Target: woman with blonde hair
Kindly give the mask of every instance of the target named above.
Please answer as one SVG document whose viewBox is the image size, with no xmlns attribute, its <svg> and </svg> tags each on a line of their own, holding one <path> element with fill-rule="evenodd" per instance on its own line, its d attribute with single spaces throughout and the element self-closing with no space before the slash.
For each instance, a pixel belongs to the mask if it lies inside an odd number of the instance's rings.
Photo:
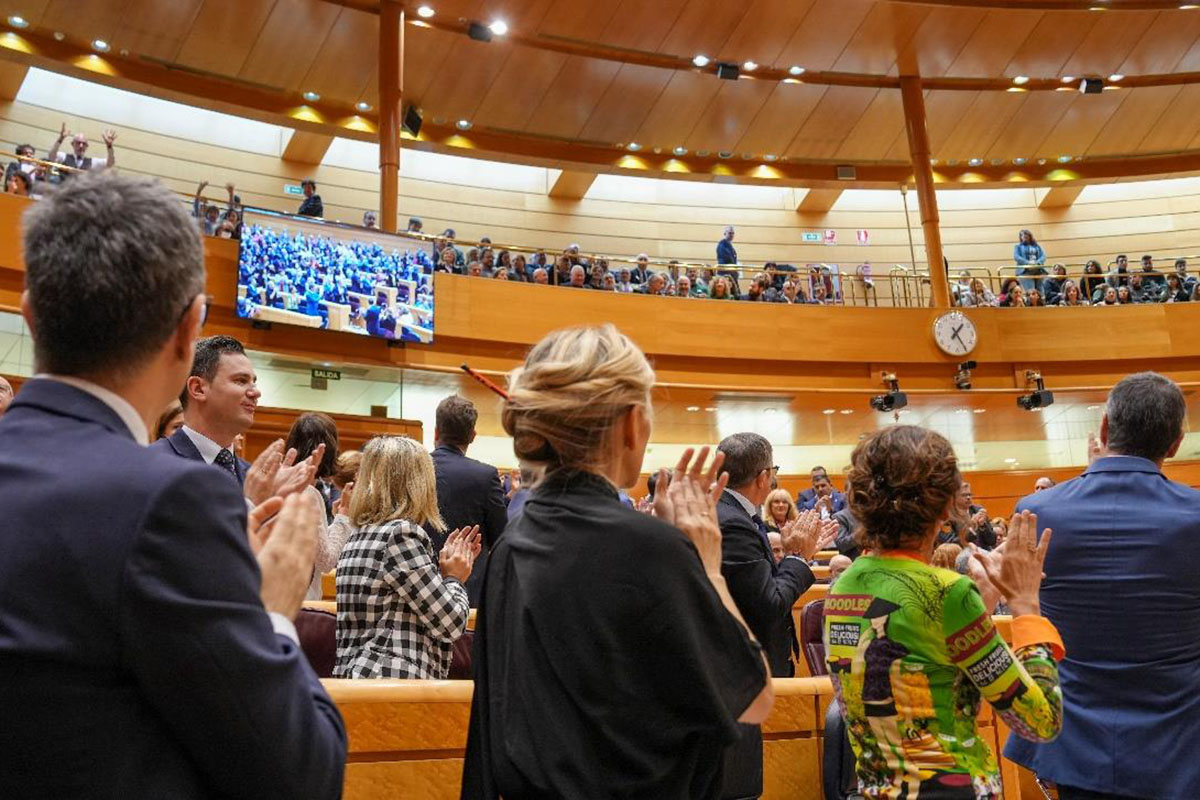
<svg viewBox="0 0 1200 800">
<path fill-rule="evenodd" d="M 847 478 L 849 509 L 860 524 L 859 543 L 869 551 L 840 576 L 826 598 L 824 624 L 827 661 L 856 760 L 860 792 L 867 797 L 967 798 L 993 800 L 1003 795 L 996 757 L 976 729 L 981 698 L 989 702 L 1015 735 L 1040 743 L 1055 739 L 1062 727 L 1062 703 L 1057 666 L 1065 651 L 1055 626 L 1040 615 L 1039 592 L 1050 531 L 1037 535 L 1037 517 L 1027 512 L 1012 517 L 1009 539 L 1002 551 L 973 550 L 969 577 L 930 565 L 940 527 L 954 515 L 962 481 L 951 445 L 942 435 L 916 426 L 898 425 L 874 433 L 855 448 Z M 991 613 L 1003 595 L 1014 613 L 1011 649 L 992 624 Z"/>
<path fill-rule="evenodd" d="M 336 570 L 337 598 L 337 656 L 334 677 L 351 678 L 410 678 L 443 679 L 449 674 L 453 644 L 465 631 L 470 608 L 464 583 L 480 550 L 479 526 L 454 530 L 438 555 L 424 526 L 446 530 L 438 509 L 433 460 L 419 443 L 401 436 L 377 436 L 365 444 L 349 511 L 355 529 L 341 551 Z"/>
<path fill-rule="evenodd" d="M 720 796 L 722 754 L 740 736 L 738 723 L 760 723 L 774 702 L 763 653 L 741 618 L 721 575 L 721 539 L 715 499 L 724 489 L 720 455 L 706 471 L 707 447 L 694 461 L 688 449 L 672 474 L 659 473 L 652 517 L 622 505 L 617 492 L 638 482 L 651 427 L 650 392 L 655 376 L 643 353 L 611 325 L 560 330 L 545 337 L 511 375 L 501 420 L 521 463 L 545 471 L 521 510 L 489 553 L 474 641 L 474 691 L 461 797 L 466 798 L 596 797 L 713 798 Z"/>
<path fill-rule="evenodd" d="M 780 488 L 771 491 L 763 503 L 763 509 L 762 518 L 768 531 L 779 531 L 786 523 L 796 519 L 800 515 L 790 494 L 787 490 Z"/>
</svg>

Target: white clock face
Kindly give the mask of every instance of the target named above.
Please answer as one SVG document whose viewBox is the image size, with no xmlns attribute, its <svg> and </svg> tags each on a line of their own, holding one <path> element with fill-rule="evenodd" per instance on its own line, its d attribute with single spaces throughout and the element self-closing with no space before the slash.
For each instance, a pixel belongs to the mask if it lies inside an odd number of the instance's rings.
<svg viewBox="0 0 1200 800">
<path fill-rule="evenodd" d="M 975 326 L 967 316 L 961 312 L 953 311 L 938 317 L 934 324 L 934 334 L 935 342 L 942 351 L 953 356 L 963 356 L 969 354 L 975 347 L 977 343 L 977 334 Z"/>
</svg>

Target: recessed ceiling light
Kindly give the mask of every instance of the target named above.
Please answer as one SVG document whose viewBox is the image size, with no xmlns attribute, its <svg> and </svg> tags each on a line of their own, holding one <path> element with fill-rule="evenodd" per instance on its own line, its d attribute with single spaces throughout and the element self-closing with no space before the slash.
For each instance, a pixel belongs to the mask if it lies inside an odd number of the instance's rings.
<svg viewBox="0 0 1200 800">
<path fill-rule="evenodd" d="M 1017 85 L 1022 85 L 1026 84 L 1030 80 L 1028 76 L 1018 75 L 1013 78 L 1012 82 Z"/>
<path fill-rule="evenodd" d="M 673 153 L 677 156 L 682 156 L 686 155 L 688 151 L 685 147 L 681 146 L 677 146 L 673 149 Z"/>
<path fill-rule="evenodd" d="M 999 166 L 1005 163 L 1003 158 L 994 158 L 989 162 L 994 166 Z"/>
<path fill-rule="evenodd" d="M 722 159 L 730 159 L 734 154 L 730 151 L 718 151 L 718 157 Z"/>
<path fill-rule="evenodd" d="M 698 150 L 695 154 L 699 157 L 707 157 L 712 153 L 708 150 Z"/>
<path fill-rule="evenodd" d="M 700 408 L 699 406 L 689 406 L 685 409 L 689 412 L 697 412 L 701 409 Z"/>
<path fill-rule="evenodd" d="M 19 15 L 10 15 L 7 19 L 9 25 L 15 28 L 22 29 L 29 27 L 29 22 Z"/>
<path fill-rule="evenodd" d="M 111 48 L 107 41 L 100 39 L 95 39 L 92 43 L 92 47 L 96 50 L 102 52 L 106 52 Z"/>
<path fill-rule="evenodd" d="M 769 153 L 763 155 L 763 159 L 768 162 L 774 162 L 777 160 L 778 156 L 774 154 Z"/>
<path fill-rule="evenodd" d="M 1193 4 L 1184 4 L 1179 6 L 1179 10 L 1192 10 L 1200 8 L 1200 6 Z"/>
<path fill-rule="evenodd" d="M 1089 405 L 1086 410 L 1092 411 L 1099 410 L 1103 407 L 1100 405 Z"/>
<path fill-rule="evenodd" d="M 764 408 L 764 413 L 771 414 L 772 414 L 776 413 L 776 409 L 773 407 L 766 407 L 768 408 Z"/>
<path fill-rule="evenodd" d="M 975 408 L 974 410 L 973 408 L 973 413 L 977 414 L 981 414 L 986 412 L 986 409 L 982 408 Z"/>
<path fill-rule="evenodd" d="M 417 10 L 417 16 L 428 19 L 434 16 L 435 12 L 433 8 L 427 5 L 422 5 Z"/>
<path fill-rule="evenodd" d="M 959 162 L 957 159 L 949 159 L 945 162 L 947 166 L 952 167 L 957 166 Z"/>
<path fill-rule="evenodd" d="M 468 130 L 472 128 L 472 124 L 469 120 L 461 119 L 456 122 L 456 127 L 460 130 Z"/>
<path fill-rule="evenodd" d="M 956 413 L 965 414 L 965 413 L 969 413 L 970 409 L 966 408 L 958 408 L 957 410 L 956 408 Z"/>
<path fill-rule="evenodd" d="M 494 35 L 503 36 L 508 32 L 508 26 L 506 22 L 502 20 L 495 20 L 489 25 L 489 29 Z"/>
<path fill-rule="evenodd" d="M 65 40 L 66 36 L 64 32 L 58 31 L 53 32 L 53 37 L 55 40 L 60 42 Z"/>
<path fill-rule="evenodd" d="M 705 407 L 705 411 L 708 412 L 715 412 L 718 410 L 717 407 L 711 406 L 707 407 Z"/>
<path fill-rule="evenodd" d="M 1118 73 L 1113 73 L 1107 78 L 1111 82 L 1117 82 L 1121 81 L 1125 77 L 1124 74 Z"/>
<path fill-rule="evenodd" d="M 854 413 L 854 409 L 843 409 L 839 412 L 843 415 L 850 415 Z"/>
<path fill-rule="evenodd" d="M 359 101 L 356 105 L 357 110 L 361 112 L 369 112 L 372 108 L 371 104 L 364 101 Z"/>
<path fill-rule="evenodd" d="M 1011 458 L 1005 458 L 1003 462 L 1009 464 L 1013 464 L 1017 463 L 1017 459 L 1013 458 L 1009 457 Z"/>
<path fill-rule="evenodd" d="M 1072 83 L 1077 79 L 1073 76 L 1064 76 L 1060 78 L 1060 82 L 1067 84 Z"/>
<path fill-rule="evenodd" d="M 1018 166 L 1026 164 L 1027 159 L 1022 157 L 1018 157 L 1013 159 L 1013 164 Z"/>
<path fill-rule="evenodd" d="M 828 409 L 824 409 L 822 413 L 825 415 L 833 415 L 836 413 L 836 409 L 830 408 L 826 408 Z"/>
<path fill-rule="evenodd" d="M 642 150 L 642 145 L 637 142 L 630 142 L 626 147 L 629 151 L 636 152 Z"/>
<path fill-rule="evenodd" d="M 1056 159 L 1060 163 L 1068 163 L 1072 160 L 1072 156 L 1068 155 L 1061 155 Z"/>
<path fill-rule="evenodd" d="M 758 68 L 758 64 L 752 60 L 748 60 L 743 63 L 742 67 L 744 71 L 748 72 L 752 72 Z"/>
<path fill-rule="evenodd" d="M 1105 7 L 1101 6 L 1092 6 L 1087 10 L 1092 11 L 1103 11 L 1107 10 Z"/>
<path fill-rule="evenodd" d="M 697 67 L 703 67 L 707 65 L 710 61 L 708 57 L 702 54 L 698 54 L 692 58 L 692 63 Z"/>
<path fill-rule="evenodd" d="M 938 163 L 938 159 L 934 158 L 930 158 L 930 165 L 933 166 L 937 166 L 939 162 Z"/>
<path fill-rule="evenodd" d="M 320 100 L 320 96 L 317 92 L 309 91 L 305 91 L 302 96 L 305 100 L 309 102 L 316 102 Z"/>
<path fill-rule="evenodd" d="M 1040 158 L 1036 161 L 1038 165 L 1045 165 L 1048 161 L 1044 158 Z"/>
<path fill-rule="evenodd" d="M 126 57 L 130 55 L 130 51 L 126 48 L 122 48 L 119 52 L 119 56 Z"/>
<path fill-rule="evenodd" d="M 805 68 L 803 67 L 794 65 L 790 67 L 788 71 L 790 75 L 795 76 L 799 76 L 805 72 Z"/>
<path fill-rule="evenodd" d="M 983 164 L 983 159 L 979 158 L 971 158 L 968 162 L 970 166 L 979 166 Z"/>
</svg>

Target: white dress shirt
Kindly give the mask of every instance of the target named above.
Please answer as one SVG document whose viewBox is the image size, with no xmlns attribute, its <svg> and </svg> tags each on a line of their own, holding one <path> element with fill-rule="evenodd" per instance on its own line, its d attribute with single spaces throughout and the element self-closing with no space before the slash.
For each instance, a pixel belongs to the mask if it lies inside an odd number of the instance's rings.
<svg viewBox="0 0 1200 800">
<path fill-rule="evenodd" d="M 225 448 L 209 438 L 184 424 L 181 429 L 188 437 L 196 447 L 206 464 L 213 464 L 217 456 L 222 449 L 229 449 L 232 454 L 231 448 Z"/>
</svg>

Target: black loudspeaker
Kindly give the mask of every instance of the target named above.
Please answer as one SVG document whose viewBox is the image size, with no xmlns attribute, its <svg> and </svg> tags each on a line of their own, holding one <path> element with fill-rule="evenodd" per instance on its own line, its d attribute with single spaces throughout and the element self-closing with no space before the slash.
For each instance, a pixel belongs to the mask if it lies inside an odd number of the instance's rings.
<svg viewBox="0 0 1200 800">
<path fill-rule="evenodd" d="M 492 41 L 493 35 L 491 30 L 485 25 L 479 22 L 471 21 L 468 27 L 468 37 L 477 41 L 488 42 Z"/>
<path fill-rule="evenodd" d="M 1084 94 L 1100 94 L 1103 90 L 1103 80 L 1096 78 L 1083 78 L 1080 83 L 1079 87 L 1079 91 Z"/>
<path fill-rule="evenodd" d="M 737 80 L 740 73 L 740 69 L 738 65 L 733 63 L 719 62 L 716 69 L 716 74 L 720 79 L 731 80 Z"/>
<path fill-rule="evenodd" d="M 414 137 L 418 135 L 422 125 L 423 118 L 420 112 L 415 106 L 410 104 L 403 109 L 402 130 L 407 132 Z"/>
</svg>

